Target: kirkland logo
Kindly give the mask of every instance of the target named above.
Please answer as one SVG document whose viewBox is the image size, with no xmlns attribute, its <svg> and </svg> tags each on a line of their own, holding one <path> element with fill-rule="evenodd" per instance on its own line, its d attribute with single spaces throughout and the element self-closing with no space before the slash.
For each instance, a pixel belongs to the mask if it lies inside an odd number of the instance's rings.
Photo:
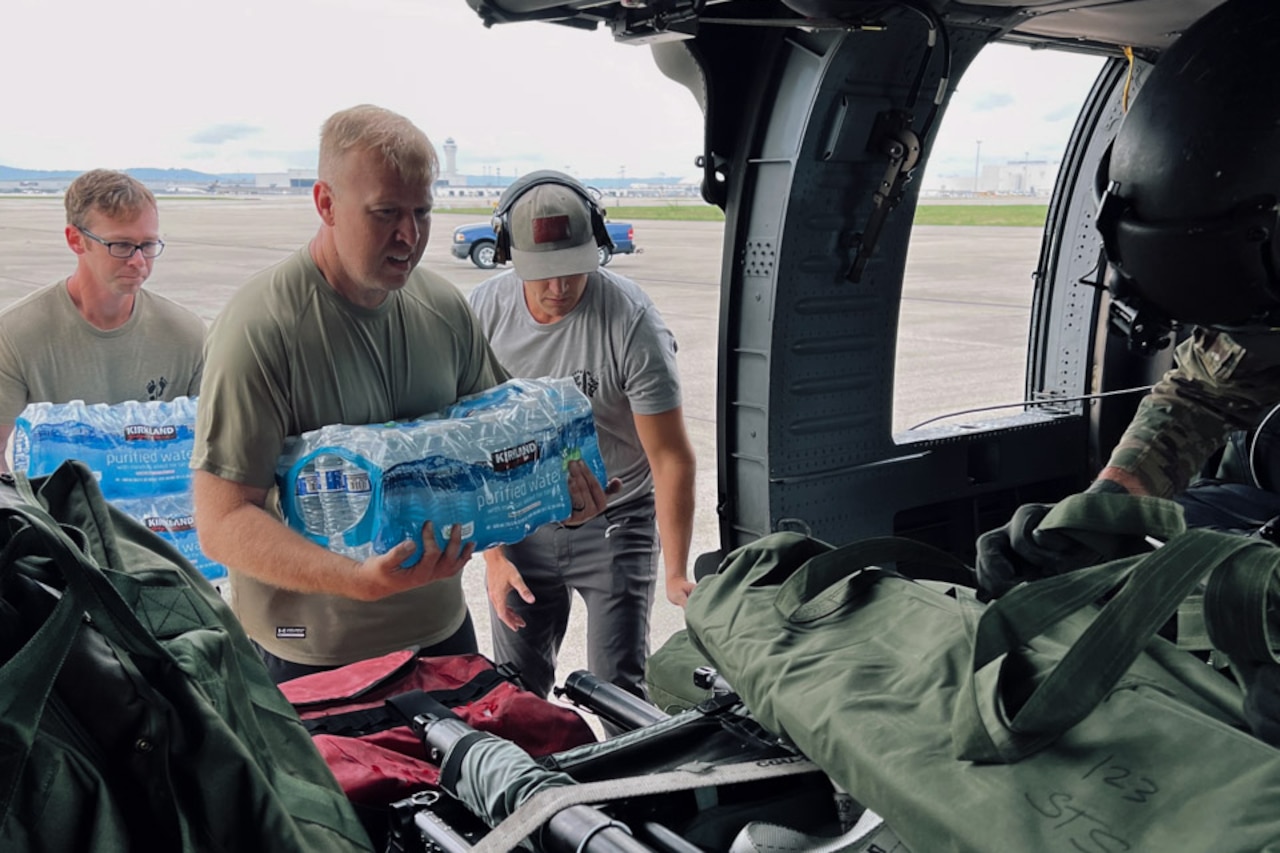
<svg viewBox="0 0 1280 853">
<path fill-rule="evenodd" d="M 536 460 L 539 456 L 539 447 L 536 441 L 531 440 L 522 444 L 491 453 L 491 462 L 494 472 L 507 471 Z"/>
<path fill-rule="evenodd" d="M 194 516 L 190 515 L 181 515 L 169 517 L 147 517 L 142 521 L 146 527 L 153 532 L 182 532 L 195 530 Z"/>
<path fill-rule="evenodd" d="M 157 426 L 143 425 L 129 425 L 124 428 L 124 436 L 127 441 L 170 441 L 177 439 L 177 427 L 170 425 Z"/>
</svg>

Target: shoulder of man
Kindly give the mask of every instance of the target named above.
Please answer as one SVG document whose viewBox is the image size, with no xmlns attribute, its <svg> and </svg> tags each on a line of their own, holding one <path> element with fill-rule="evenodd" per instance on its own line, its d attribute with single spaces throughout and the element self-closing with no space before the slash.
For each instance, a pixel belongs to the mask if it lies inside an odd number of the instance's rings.
<svg viewBox="0 0 1280 853">
<path fill-rule="evenodd" d="M 456 310 L 457 306 L 466 304 L 466 298 L 458 287 L 442 275 L 419 265 L 412 273 L 405 287 L 399 291 L 403 298 L 440 310 Z"/>
<path fill-rule="evenodd" d="M 288 334 L 292 323 L 296 321 L 302 309 L 309 301 L 312 280 L 308 271 L 314 269 L 305 255 L 308 250 L 305 246 L 275 263 L 253 274 L 234 290 L 208 328 L 209 339 L 214 342 L 240 339 L 264 330 Z M 323 283 L 322 277 L 315 270 L 316 282 Z"/>
<path fill-rule="evenodd" d="M 183 328 L 188 331 L 198 330 L 202 337 L 206 326 L 202 318 L 192 310 L 178 302 L 166 296 L 144 289 L 138 293 L 147 306 L 147 310 L 154 311 L 158 315 L 164 318 L 166 323 Z"/>
<path fill-rule="evenodd" d="M 412 275 L 408 284 L 398 292 L 396 297 L 413 318 L 410 322 L 442 323 L 454 333 L 465 339 L 485 338 L 484 330 L 475 310 L 457 286 L 439 274 L 419 267 Z"/>
<path fill-rule="evenodd" d="M 467 297 L 469 303 L 475 308 L 491 302 L 499 301 L 502 297 L 519 289 L 522 283 L 513 269 L 508 269 L 494 275 L 478 284 Z"/>
<path fill-rule="evenodd" d="M 40 288 L 12 303 L 0 311 L 0 323 L 8 324 L 14 322 L 14 318 L 21 318 L 25 324 L 27 315 L 40 319 L 44 319 L 51 303 L 55 303 L 63 298 L 67 280 L 63 280 Z"/>
<path fill-rule="evenodd" d="M 1235 335 L 1197 328 L 1191 337 L 1181 343 L 1175 351 L 1175 368 L 1161 380 L 1157 390 L 1164 390 L 1165 386 L 1198 386 L 1209 392 L 1252 398 L 1260 395 L 1273 401 L 1280 383 L 1280 335 Z"/>
<path fill-rule="evenodd" d="M 597 271 L 598 281 L 601 287 L 601 300 L 611 313 L 621 311 L 638 314 L 656 308 L 652 298 L 633 280 L 602 268 Z"/>
<path fill-rule="evenodd" d="M 310 259 L 307 245 L 287 255 L 278 261 L 251 274 L 232 294 L 227 304 L 261 301 L 270 298 L 273 293 L 292 287 L 299 287 L 304 283 L 310 281 L 313 272 L 317 280 L 322 280 L 318 270 Z"/>
<path fill-rule="evenodd" d="M 659 334 L 669 333 L 669 328 L 653 300 L 637 283 L 630 279 L 607 270 L 599 270 L 601 289 L 600 303 L 602 313 L 610 319 L 611 325 L 625 332 L 629 337 L 642 327 L 649 327 Z"/>
<path fill-rule="evenodd" d="M 1280 369 L 1280 333 L 1268 331 L 1260 332 L 1238 332 L 1228 333 L 1196 328 L 1193 338 L 1196 346 L 1218 362 L 1242 363 L 1250 372 L 1273 371 Z"/>
</svg>

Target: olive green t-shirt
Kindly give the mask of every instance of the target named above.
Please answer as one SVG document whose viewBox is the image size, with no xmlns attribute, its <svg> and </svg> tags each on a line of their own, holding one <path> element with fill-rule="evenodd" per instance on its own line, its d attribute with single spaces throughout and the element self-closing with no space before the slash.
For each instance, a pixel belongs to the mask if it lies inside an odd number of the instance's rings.
<svg viewBox="0 0 1280 853">
<path fill-rule="evenodd" d="M 234 482 L 261 488 L 273 487 L 276 464 L 286 438 L 330 424 L 370 424 L 422 416 L 443 409 L 462 396 L 489 388 L 507 378 L 459 291 L 443 278 L 418 267 L 405 285 L 374 310 L 358 306 L 339 296 L 327 283 L 305 247 L 281 263 L 253 277 L 231 298 L 208 332 L 192 466 Z M 373 602 L 281 590 L 229 568 L 233 606 L 250 636 L 272 654 L 289 661 L 312 665 L 337 665 L 444 640 L 459 628 L 467 614 L 459 576 Z"/>
<path fill-rule="evenodd" d="M 167 299 L 144 290 L 138 291 L 130 318 L 117 329 L 101 330 L 88 322 L 74 305 L 64 281 L 37 290 L 0 313 L 0 425 L 11 426 L 27 404 L 34 402 L 64 403 L 79 399 L 89 404 L 157 400 L 170 401 L 179 396 L 195 396 L 199 393 L 203 358 L 204 323 L 197 315 Z"/>
</svg>

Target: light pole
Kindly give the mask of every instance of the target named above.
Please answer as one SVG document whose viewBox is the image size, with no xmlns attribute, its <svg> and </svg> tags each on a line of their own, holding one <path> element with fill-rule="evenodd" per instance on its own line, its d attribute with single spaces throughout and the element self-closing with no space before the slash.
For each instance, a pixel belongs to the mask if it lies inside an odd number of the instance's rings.
<svg viewBox="0 0 1280 853">
<path fill-rule="evenodd" d="M 979 193 L 980 159 L 980 155 L 982 140 L 978 139 L 976 145 L 973 191 L 975 196 Z"/>
</svg>

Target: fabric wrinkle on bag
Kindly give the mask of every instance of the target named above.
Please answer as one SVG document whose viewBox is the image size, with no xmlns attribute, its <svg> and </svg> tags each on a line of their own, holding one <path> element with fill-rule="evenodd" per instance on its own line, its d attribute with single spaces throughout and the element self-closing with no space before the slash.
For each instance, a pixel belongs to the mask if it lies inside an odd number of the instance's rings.
<svg viewBox="0 0 1280 853">
<path fill-rule="evenodd" d="M 30 636 L 8 635 L 10 653 L 0 665 L 0 849 L 108 853 L 155 849 L 201 853 L 306 850 L 365 853 L 373 848 L 354 811 L 238 623 L 215 589 L 171 546 L 106 502 L 86 466 L 72 461 L 40 481 L 18 480 L 20 500 L 0 500 L 0 594 L 5 608 L 40 600 L 38 591 L 51 591 L 41 612 L 17 611 L 32 622 Z"/>
</svg>

